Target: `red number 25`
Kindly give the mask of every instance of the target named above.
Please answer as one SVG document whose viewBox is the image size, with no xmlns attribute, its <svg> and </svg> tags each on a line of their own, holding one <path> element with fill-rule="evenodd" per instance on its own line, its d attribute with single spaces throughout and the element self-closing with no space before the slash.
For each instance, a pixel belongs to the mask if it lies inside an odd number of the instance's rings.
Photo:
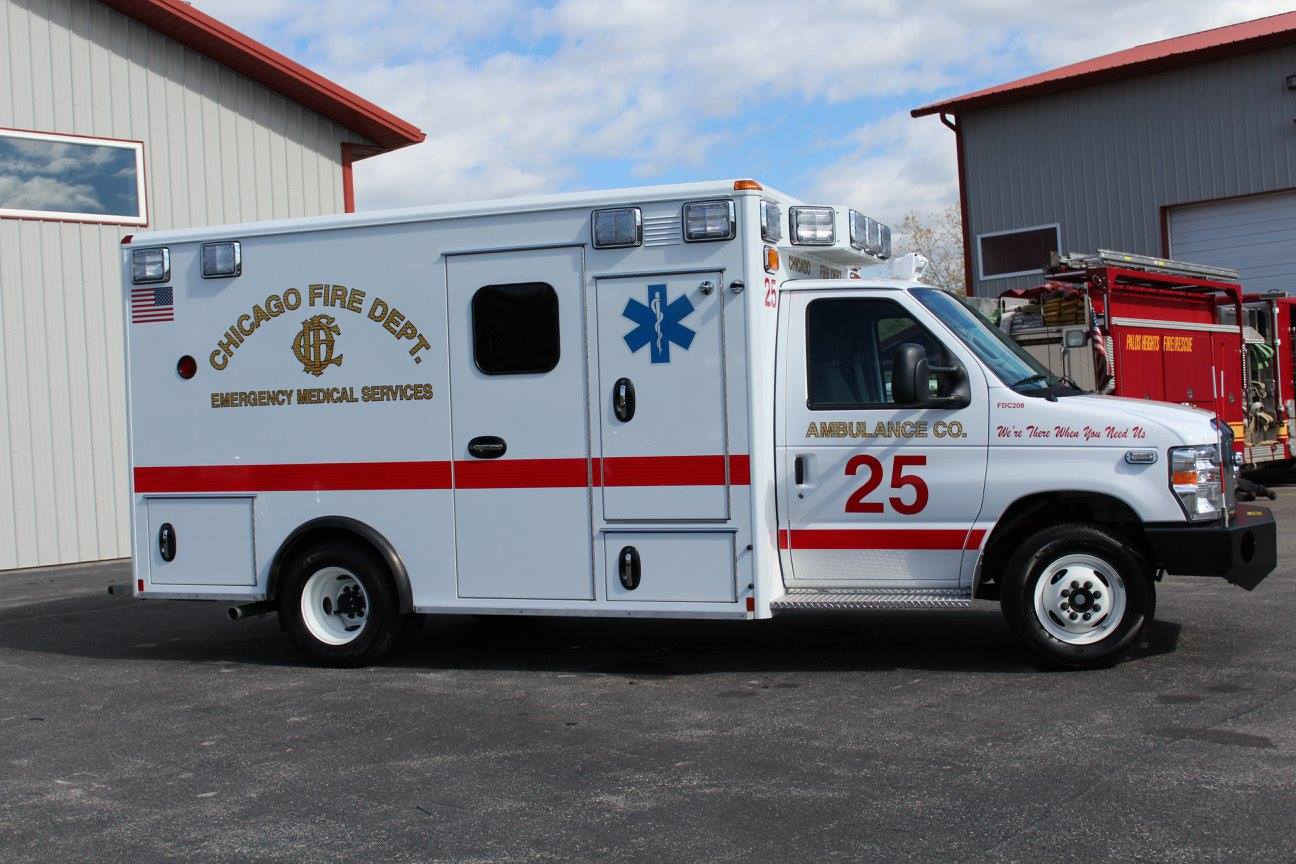
<svg viewBox="0 0 1296 864">
<path fill-rule="evenodd" d="M 895 511 L 903 515 L 914 515 L 925 509 L 929 500 L 929 489 L 925 481 L 915 474 L 905 474 L 905 469 L 910 467 L 925 466 L 927 457 L 920 455 L 897 455 L 892 458 L 890 488 L 900 490 L 908 487 L 914 490 L 913 502 L 906 502 L 901 494 L 892 496 L 887 501 Z M 868 475 L 864 482 L 846 501 L 845 513 L 884 513 L 883 502 L 864 500 L 879 487 L 883 480 L 884 468 L 880 460 L 870 454 L 859 454 L 849 460 L 845 468 L 845 475 L 855 476 L 862 466 L 868 469 Z"/>
</svg>

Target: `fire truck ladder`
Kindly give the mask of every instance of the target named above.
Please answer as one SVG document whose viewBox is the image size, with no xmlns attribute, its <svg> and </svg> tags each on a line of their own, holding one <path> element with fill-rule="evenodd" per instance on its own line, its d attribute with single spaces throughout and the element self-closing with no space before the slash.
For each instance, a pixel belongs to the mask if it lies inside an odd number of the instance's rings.
<svg viewBox="0 0 1296 864">
<path fill-rule="evenodd" d="M 1049 272 L 1058 272 L 1115 267 L 1235 283 L 1239 281 L 1239 273 L 1234 269 L 1214 267 L 1173 260 L 1103 249 L 1099 249 L 1095 254 L 1075 253 L 1051 256 Z"/>
</svg>

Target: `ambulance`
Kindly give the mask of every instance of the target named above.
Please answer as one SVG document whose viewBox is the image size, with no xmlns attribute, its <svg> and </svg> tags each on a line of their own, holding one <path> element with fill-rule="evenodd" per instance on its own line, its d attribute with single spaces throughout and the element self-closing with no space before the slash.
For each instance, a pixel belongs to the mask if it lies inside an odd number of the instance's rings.
<svg viewBox="0 0 1296 864">
<path fill-rule="evenodd" d="M 994 600 L 1029 653 L 1042 664 L 1081 667 L 1109 663 L 1135 644 L 1152 619 L 1162 574 L 1220 577 L 1251 590 L 1276 566 L 1275 523 L 1266 509 L 1234 504 L 1231 431 L 1203 409 L 1085 394 L 1053 375 L 962 300 L 923 283 L 920 257 L 891 258 L 890 230 L 851 208 L 806 203 L 744 179 L 136 234 L 122 242 L 132 495 L 133 583 L 113 588 L 144 600 L 222 600 L 234 619 L 271 612 L 310 659 L 332 665 L 370 664 L 411 640 L 427 614 L 602 616 L 755 620 L 800 610 L 954 609 Z"/>
</svg>

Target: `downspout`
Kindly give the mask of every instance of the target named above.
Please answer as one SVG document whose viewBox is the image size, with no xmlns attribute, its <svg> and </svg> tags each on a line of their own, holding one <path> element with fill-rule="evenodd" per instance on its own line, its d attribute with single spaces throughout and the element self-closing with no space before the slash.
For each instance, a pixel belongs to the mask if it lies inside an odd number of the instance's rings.
<svg viewBox="0 0 1296 864">
<path fill-rule="evenodd" d="M 967 189 L 964 140 L 957 114 L 952 121 L 946 112 L 941 112 L 939 116 L 942 123 L 956 135 L 956 150 L 957 172 L 959 190 L 959 202 L 962 236 L 965 279 L 965 295 L 971 297 L 974 293 L 974 289 Z"/>
<path fill-rule="evenodd" d="M 345 213 L 356 213 L 354 187 L 353 168 L 354 156 L 352 144 L 344 141 L 341 145 L 341 160 L 343 207 Z"/>
</svg>

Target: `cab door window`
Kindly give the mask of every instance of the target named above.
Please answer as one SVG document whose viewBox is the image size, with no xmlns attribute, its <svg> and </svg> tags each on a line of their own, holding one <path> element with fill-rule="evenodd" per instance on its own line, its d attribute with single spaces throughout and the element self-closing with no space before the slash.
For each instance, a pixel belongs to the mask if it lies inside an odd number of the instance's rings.
<svg viewBox="0 0 1296 864">
<path fill-rule="evenodd" d="M 808 370 L 808 407 L 815 410 L 881 408 L 894 405 L 891 380 L 896 352 L 905 343 L 918 344 L 925 349 L 929 363 L 934 366 L 949 366 L 949 354 L 943 346 L 897 302 L 879 298 L 814 299 L 807 307 L 806 331 Z"/>
</svg>

